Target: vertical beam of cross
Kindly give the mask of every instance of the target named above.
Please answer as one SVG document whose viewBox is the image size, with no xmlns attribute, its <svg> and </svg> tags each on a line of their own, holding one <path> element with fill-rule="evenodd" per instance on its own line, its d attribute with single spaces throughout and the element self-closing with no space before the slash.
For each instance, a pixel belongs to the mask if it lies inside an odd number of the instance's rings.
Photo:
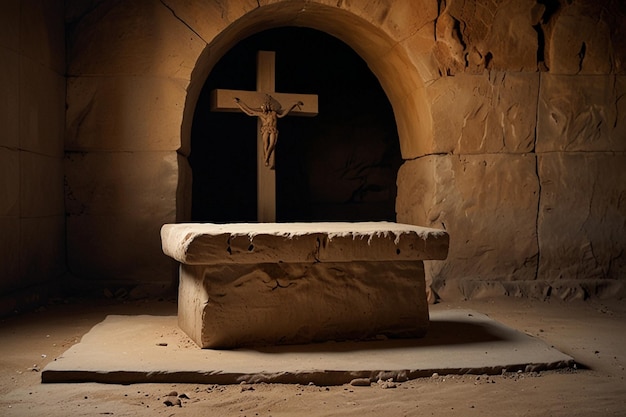
<svg viewBox="0 0 626 417">
<path fill-rule="evenodd" d="M 231 90 L 217 89 L 212 91 L 211 100 L 211 111 L 240 112 L 240 108 L 235 101 L 235 97 L 250 107 L 260 109 L 264 103 L 266 95 L 269 95 L 280 104 L 284 110 L 294 103 L 302 102 L 300 106 L 292 109 L 288 115 L 303 116 L 315 116 L 318 112 L 318 96 L 311 94 L 297 94 L 279 93 L 275 91 L 275 51 L 259 51 L 257 57 L 257 79 L 256 91 Z M 262 120 L 258 116 L 257 125 L 257 218 L 259 222 L 276 222 L 276 179 L 275 170 L 265 165 L 262 129 Z"/>
<path fill-rule="evenodd" d="M 268 169 L 264 164 L 263 156 L 264 152 L 261 128 L 262 120 L 257 117 L 257 218 L 259 222 L 276 222 L 276 173 L 275 169 Z M 275 92 L 275 51 L 259 51 L 257 58 L 257 74 L 256 87 L 257 91 L 264 93 L 271 93 Z"/>
</svg>

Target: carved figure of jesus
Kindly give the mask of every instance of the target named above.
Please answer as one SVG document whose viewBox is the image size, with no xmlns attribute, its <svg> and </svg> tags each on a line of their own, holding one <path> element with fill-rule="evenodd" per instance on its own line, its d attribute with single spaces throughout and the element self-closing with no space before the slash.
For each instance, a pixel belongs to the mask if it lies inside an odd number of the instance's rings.
<svg viewBox="0 0 626 417">
<path fill-rule="evenodd" d="M 259 117 L 261 121 L 261 132 L 263 144 L 264 158 L 264 164 L 271 169 L 275 169 L 274 156 L 273 158 L 278 136 L 277 119 L 284 117 L 288 114 L 295 108 L 303 105 L 302 100 L 295 103 L 287 109 L 282 109 L 280 104 L 269 95 L 266 94 L 264 102 L 259 110 L 251 108 L 245 103 L 237 97 L 233 98 L 238 107 L 247 115 Z"/>
</svg>

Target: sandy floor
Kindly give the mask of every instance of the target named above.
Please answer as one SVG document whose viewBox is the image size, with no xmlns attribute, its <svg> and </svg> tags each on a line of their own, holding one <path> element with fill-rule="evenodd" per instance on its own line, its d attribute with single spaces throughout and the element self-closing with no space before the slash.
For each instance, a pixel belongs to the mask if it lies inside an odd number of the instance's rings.
<svg viewBox="0 0 626 417">
<path fill-rule="evenodd" d="M 121 303 L 84 301 L 49 306 L 39 311 L 4 320 L 0 324 L 0 416 L 94 416 L 101 415 L 124 416 L 156 415 L 223 416 L 323 416 L 346 415 L 363 417 L 384 415 L 393 416 L 626 416 L 626 301 L 544 302 L 503 298 L 497 299 L 433 305 L 431 309 L 474 309 L 519 330 L 540 338 L 576 359 L 579 368 L 533 374 L 509 374 L 493 377 L 471 375 L 459 376 L 442 375 L 395 384 L 393 389 L 377 384 L 367 387 L 345 385 L 328 387 L 266 384 L 221 386 L 209 385 L 140 384 L 132 385 L 74 384 L 41 384 L 39 371 L 50 361 L 61 354 L 108 314 L 174 314 L 176 307 L 173 301 L 142 301 Z M 163 404 L 174 390 L 178 394 L 181 406 Z"/>
</svg>

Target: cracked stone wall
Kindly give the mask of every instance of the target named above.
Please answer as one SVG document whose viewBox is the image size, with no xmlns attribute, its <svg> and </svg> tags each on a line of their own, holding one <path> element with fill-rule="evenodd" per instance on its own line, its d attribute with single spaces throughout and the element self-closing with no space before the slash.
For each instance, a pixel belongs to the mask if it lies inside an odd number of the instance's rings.
<svg viewBox="0 0 626 417">
<path fill-rule="evenodd" d="M 213 64 L 234 44 L 248 35 L 277 26 L 300 25 L 325 31 L 349 44 L 367 63 L 378 78 L 394 109 L 404 163 L 398 174 L 397 221 L 444 228 L 451 234 L 449 259 L 428 263 L 426 271 L 435 293 L 445 300 L 503 294 L 539 297 L 553 296 L 565 299 L 623 295 L 626 239 L 625 122 L 625 5 L 617 0 L 366 0 L 360 1 L 152 0 L 140 1 L 67 1 L 67 96 L 65 158 L 68 268 L 81 279 L 135 283 L 162 283 L 172 281 L 171 262 L 161 253 L 158 230 L 162 224 L 187 219 L 190 183 L 188 166 L 190 119 L 197 96 Z"/>
<path fill-rule="evenodd" d="M 626 135 L 624 48 L 625 6 L 618 1 L 440 1 L 440 14 L 435 23 L 437 74 L 427 86 L 433 120 L 433 154 L 407 161 L 399 173 L 398 220 L 446 228 L 452 237 L 449 260 L 429 263 L 428 271 L 435 293 L 445 299 L 500 295 L 581 299 L 593 296 L 615 296 L 624 295 L 626 204 L 625 157 Z"/>
</svg>

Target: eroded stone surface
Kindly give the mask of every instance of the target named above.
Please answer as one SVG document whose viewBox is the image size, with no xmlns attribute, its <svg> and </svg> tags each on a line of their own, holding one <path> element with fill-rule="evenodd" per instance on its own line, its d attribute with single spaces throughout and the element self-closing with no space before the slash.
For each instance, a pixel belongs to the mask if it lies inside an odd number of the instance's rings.
<svg viewBox="0 0 626 417">
<path fill-rule="evenodd" d="M 445 7 L 441 12 L 436 22 L 436 41 L 434 53 L 438 59 L 441 73 L 451 75 L 465 72 L 480 73 L 485 69 L 510 69 L 518 71 L 535 71 L 537 63 L 537 34 L 532 25 L 538 24 L 536 13 L 531 13 L 536 4 L 533 0 L 515 1 L 504 1 L 497 4 L 478 1 L 453 0 L 444 3 Z"/>
<path fill-rule="evenodd" d="M 433 227 L 442 227 L 455 238 L 451 240 L 448 259 L 444 261 L 430 261 L 426 263 L 427 280 L 432 279 L 433 290 L 457 299 L 459 281 L 475 279 L 522 280 L 534 280 L 537 266 L 537 252 L 536 219 L 539 194 L 539 186 L 535 171 L 535 157 L 527 154 L 511 155 L 490 155 L 432 156 L 405 163 L 399 171 L 399 193 L 397 203 L 398 220 L 412 224 L 423 224 Z"/>
<path fill-rule="evenodd" d="M 104 1 L 95 5 L 76 2 L 69 8 L 68 41 L 68 73 L 72 75 L 98 75 L 107 74 L 146 75 L 185 79 L 189 79 L 198 55 L 207 44 L 166 6 L 160 2 L 118 2 Z"/>
<path fill-rule="evenodd" d="M 163 252 L 182 263 L 196 265 L 241 263 L 250 264 L 269 262 L 339 262 L 362 261 L 399 261 L 433 259 L 446 259 L 449 236 L 446 231 L 386 222 L 340 223 L 313 223 L 203 224 L 165 224 L 161 231 Z"/>
<path fill-rule="evenodd" d="M 434 144 L 435 152 L 458 153 L 468 154 L 506 152 L 524 153 L 533 150 L 535 137 L 535 122 L 537 115 L 537 96 L 539 88 L 539 73 L 521 73 L 513 74 L 501 72 L 491 72 L 480 75 L 460 75 L 453 77 L 444 77 L 433 83 L 427 88 L 432 107 Z"/>
<path fill-rule="evenodd" d="M 574 79 L 570 76 L 542 74 L 541 87 L 539 98 L 537 125 L 538 132 L 536 152 L 562 151 L 626 151 L 626 77 L 613 75 L 579 76 Z"/>
<path fill-rule="evenodd" d="M 605 74 L 614 70 L 624 72 L 624 59 L 626 52 L 623 47 L 624 43 L 623 27 L 626 22 L 626 12 L 623 2 L 602 0 L 594 1 L 576 0 L 563 5 L 559 8 L 547 33 L 547 46 L 546 63 L 552 74 Z"/>
<path fill-rule="evenodd" d="M 148 152 L 138 153 L 122 152 L 118 153 L 69 153 L 65 162 L 66 184 L 66 195 L 68 264 L 74 273 L 87 279 L 126 279 L 130 282 L 145 281 L 171 281 L 170 260 L 162 254 L 158 237 L 161 224 L 176 220 L 177 174 L 182 157 L 174 152 Z"/>
<path fill-rule="evenodd" d="M 68 82 L 68 94 L 71 98 L 66 114 L 66 149 L 77 151 L 153 151 L 176 150 L 181 146 L 180 131 L 182 112 L 186 97 L 186 81 L 177 79 L 137 77 L 86 77 L 70 78 Z M 141 122 L 144 117 L 150 122 Z"/>
<path fill-rule="evenodd" d="M 548 281 L 579 279 L 617 279 L 624 276 L 626 269 L 626 256 L 623 251 L 626 246 L 626 206 L 624 202 L 626 195 L 626 156 L 597 153 L 548 153 L 537 157 L 542 191 L 538 221 L 539 233 L 539 245 L 541 252 L 538 275 Z"/>
<path fill-rule="evenodd" d="M 425 294 L 423 266 L 421 261 L 403 262 L 349 262 L 236 264 L 203 266 L 181 265 L 179 293 L 179 326 L 202 348 L 227 348 L 250 345 L 285 344 L 306 343 L 329 340 L 345 340 L 371 338 L 381 335 L 389 337 L 419 337 L 424 335 L 428 326 L 428 307 Z"/>
</svg>

